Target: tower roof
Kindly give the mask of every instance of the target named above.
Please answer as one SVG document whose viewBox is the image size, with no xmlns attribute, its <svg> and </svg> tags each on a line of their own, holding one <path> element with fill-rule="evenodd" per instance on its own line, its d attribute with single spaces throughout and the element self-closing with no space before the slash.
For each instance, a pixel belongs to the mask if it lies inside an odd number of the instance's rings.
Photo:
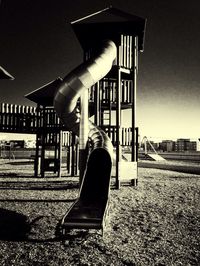
<svg viewBox="0 0 200 266">
<path fill-rule="evenodd" d="M 111 7 L 104 9 L 84 17 L 71 22 L 72 27 L 83 49 L 86 50 L 92 47 L 95 47 L 100 42 L 105 39 L 111 39 L 116 42 L 119 42 L 121 34 L 133 36 L 138 36 L 138 46 L 140 51 L 143 51 L 144 47 L 144 39 L 145 31 L 146 19 L 130 14 L 118 9 Z"/>
<path fill-rule="evenodd" d="M 53 106 L 53 101 L 54 95 L 57 90 L 59 85 L 61 84 L 62 80 L 61 78 L 56 78 L 58 79 L 54 80 L 35 90 L 30 93 L 26 94 L 25 97 L 30 100 L 40 105 L 45 106 Z"/>
<path fill-rule="evenodd" d="M 9 79 L 13 80 L 15 78 L 7 72 L 4 68 L 0 66 L 0 79 Z"/>
</svg>

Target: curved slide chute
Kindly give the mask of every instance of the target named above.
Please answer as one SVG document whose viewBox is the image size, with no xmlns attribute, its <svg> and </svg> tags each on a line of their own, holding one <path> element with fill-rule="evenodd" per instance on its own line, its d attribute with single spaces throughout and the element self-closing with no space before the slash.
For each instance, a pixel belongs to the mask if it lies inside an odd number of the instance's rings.
<svg viewBox="0 0 200 266">
<path fill-rule="evenodd" d="M 89 120 L 89 129 L 88 140 L 90 141 L 91 151 L 87 159 L 87 163 L 79 193 L 79 197 L 67 212 L 63 218 L 61 224 L 64 229 L 76 228 L 90 228 L 103 229 L 108 208 L 109 190 L 112 164 L 113 150 L 112 143 L 104 131 L 95 125 Z M 64 78 L 55 95 L 54 100 L 54 107 L 58 115 L 67 128 L 78 136 L 79 136 L 79 131 L 80 115 L 77 106 L 77 101 L 81 94 L 92 86 L 101 79 L 109 72 L 116 57 L 117 50 L 113 41 L 108 40 L 104 42 L 101 50 L 96 57 L 85 62 L 79 66 Z"/>
</svg>

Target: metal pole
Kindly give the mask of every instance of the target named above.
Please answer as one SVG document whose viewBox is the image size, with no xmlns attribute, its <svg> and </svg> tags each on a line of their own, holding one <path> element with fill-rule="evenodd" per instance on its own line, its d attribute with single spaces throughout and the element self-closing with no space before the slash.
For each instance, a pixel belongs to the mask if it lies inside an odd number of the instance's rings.
<svg viewBox="0 0 200 266">
<path fill-rule="evenodd" d="M 139 131 L 138 127 L 135 128 L 136 134 L 136 161 L 138 161 L 138 150 L 139 142 L 138 141 Z"/>
<path fill-rule="evenodd" d="M 99 90 L 100 90 L 99 86 L 99 82 L 96 84 L 95 84 L 94 101 L 95 107 L 94 105 L 95 111 L 94 123 L 98 126 L 100 125 L 100 121 L 99 117 L 100 113 L 99 115 L 100 109 L 100 100 L 99 98 L 100 94 Z"/>
<path fill-rule="evenodd" d="M 62 148 L 63 136 L 63 132 L 64 131 L 60 130 L 59 135 L 59 147 L 58 154 L 59 166 L 58 173 L 58 177 L 61 177 L 62 161 Z"/>
<path fill-rule="evenodd" d="M 37 131 L 36 136 L 36 148 L 35 152 L 34 165 L 34 176 L 37 177 L 38 177 L 38 171 L 39 157 L 39 134 Z"/>
<path fill-rule="evenodd" d="M 40 164 L 41 168 L 41 177 L 44 177 L 45 173 L 45 168 L 44 170 L 45 164 L 45 144 L 47 135 L 46 128 L 46 109 L 44 105 L 42 108 L 43 121 L 43 125 L 41 137 L 41 166 Z"/>
<path fill-rule="evenodd" d="M 119 177 L 120 179 L 120 174 L 119 163 L 121 159 L 120 144 L 120 139 L 121 121 L 121 113 L 120 115 L 121 107 L 121 71 L 119 66 L 118 71 L 117 83 L 116 92 L 116 128 L 116 188 L 119 189 L 120 187 L 120 182 Z"/>
<path fill-rule="evenodd" d="M 71 149 L 72 147 L 71 152 L 71 158 L 72 156 L 71 161 L 71 176 L 74 176 L 75 174 L 75 138 L 76 138 L 74 133 L 70 133 L 72 134 L 72 144 Z"/>
<path fill-rule="evenodd" d="M 136 98 L 137 84 L 137 80 L 138 62 L 138 39 L 137 35 L 134 39 L 134 67 L 133 72 L 134 70 L 133 76 L 133 80 L 132 97 L 132 161 L 136 161 L 136 156 L 137 158 L 136 151 L 135 143 L 136 139 L 135 129 L 136 123 Z"/>
</svg>

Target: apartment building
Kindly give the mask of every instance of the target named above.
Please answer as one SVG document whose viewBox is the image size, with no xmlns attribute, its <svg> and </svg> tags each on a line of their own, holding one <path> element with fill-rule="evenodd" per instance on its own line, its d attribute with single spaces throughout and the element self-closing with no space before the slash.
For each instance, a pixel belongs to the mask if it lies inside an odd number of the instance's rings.
<svg viewBox="0 0 200 266">
<path fill-rule="evenodd" d="M 164 140 L 160 143 L 159 144 L 159 150 L 169 152 L 171 152 L 175 150 L 175 141 L 169 140 Z"/>
<path fill-rule="evenodd" d="M 190 141 L 190 139 L 186 139 L 180 138 L 182 139 L 177 139 L 176 141 L 168 140 L 164 140 L 160 143 L 159 148 L 161 150 L 165 152 L 174 152 L 172 151 L 179 152 L 187 152 L 197 151 L 198 149 L 198 145 L 197 141 Z"/>
</svg>

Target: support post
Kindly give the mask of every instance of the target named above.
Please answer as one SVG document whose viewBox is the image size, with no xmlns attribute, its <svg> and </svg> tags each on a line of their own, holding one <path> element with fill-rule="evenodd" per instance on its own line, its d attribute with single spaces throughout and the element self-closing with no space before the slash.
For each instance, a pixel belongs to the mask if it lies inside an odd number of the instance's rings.
<svg viewBox="0 0 200 266">
<path fill-rule="evenodd" d="M 136 151 L 135 143 L 136 139 L 135 129 L 136 123 L 136 97 L 137 85 L 137 81 L 138 63 L 138 39 L 137 35 L 134 39 L 134 67 L 133 72 L 134 70 L 133 76 L 133 80 L 132 97 L 132 154 L 131 159 L 133 162 L 136 161 L 136 156 L 137 158 Z"/>
<path fill-rule="evenodd" d="M 41 177 L 44 177 L 45 175 L 44 165 L 45 161 L 44 163 L 45 159 L 45 145 L 47 133 L 46 132 L 46 115 L 45 111 L 46 111 L 45 107 L 43 106 L 42 110 L 43 120 L 42 126 L 43 126 L 42 130 L 41 139 L 41 165 L 40 163 L 41 171 Z"/>
<path fill-rule="evenodd" d="M 36 148 L 35 152 L 34 165 L 34 176 L 37 177 L 38 177 L 38 172 L 39 158 L 39 134 L 37 131 L 36 138 Z"/>
<path fill-rule="evenodd" d="M 138 161 L 138 150 L 139 142 L 138 141 L 139 131 L 138 127 L 135 128 L 136 134 L 136 161 Z"/>
<path fill-rule="evenodd" d="M 121 141 L 120 137 L 121 125 L 121 71 L 119 66 L 118 71 L 117 81 L 116 94 L 116 188 L 119 189 L 120 187 L 120 166 L 119 162 L 121 161 L 121 146 L 120 141 Z"/>
<path fill-rule="evenodd" d="M 96 85 L 95 86 L 94 99 L 94 103 L 95 107 L 94 105 L 95 111 L 94 118 L 94 122 L 98 127 L 100 124 L 100 116 L 99 118 L 100 114 L 100 92 L 99 83 L 98 81 Z"/>
<path fill-rule="evenodd" d="M 72 139 L 71 154 L 71 176 L 75 176 L 75 149 L 76 145 L 75 147 L 76 135 L 74 133 L 70 133 L 72 134 Z M 76 163 L 77 165 L 77 162 Z"/>
<path fill-rule="evenodd" d="M 34 176 L 37 177 L 38 177 L 39 165 L 39 156 L 40 156 L 39 152 L 40 142 L 39 144 L 40 139 L 40 135 L 38 131 L 39 131 L 40 126 L 41 112 L 39 108 L 39 105 L 37 105 L 36 112 L 36 118 L 35 116 L 36 122 L 34 121 L 36 124 L 33 126 L 36 126 L 37 130 L 36 135 L 36 148 L 34 162 Z"/>
<path fill-rule="evenodd" d="M 59 135 L 59 143 L 58 156 L 59 164 L 58 177 L 61 177 L 61 173 L 62 163 L 62 146 L 63 138 L 63 134 L 62 130 L 60 130 Z"/>
</svg>

